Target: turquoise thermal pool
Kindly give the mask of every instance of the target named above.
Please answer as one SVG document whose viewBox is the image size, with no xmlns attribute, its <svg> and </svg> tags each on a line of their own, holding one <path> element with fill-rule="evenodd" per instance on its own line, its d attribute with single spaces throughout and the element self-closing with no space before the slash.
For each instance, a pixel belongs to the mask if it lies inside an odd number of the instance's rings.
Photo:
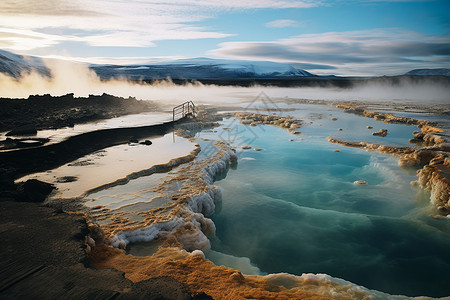
<svg viewBox="0 0 450 300">
<path fill-rule="evenodd" d="M 410 184 L 416 177 L 416 168 L 399 168 L 396 157 L 330 143 L 326 139 L 330 137 L 346 141 L 361 141 L 386 145 L 417 147 L 407 142 L 417 127 L 398 124 L 389 124 L 342 111 L 331 106 L 302 104 L 281 105 L 275 110 L 263 111 L 263 107 L 253 107 L 246 111 L 294 117 L 303 122 L 296 135 L 282 128 L 268 125 L 243 126 L 236 117 L 227 117 L 215 128 L 195 131 L 194 141 L 202 149 L 191 163 L 206 164 L 213 154 L 217 153 L 216 141 L 227 143 L 236 150 L 238 166 L 229 169 L 227 174 L 218 173 L 215 184 L 220 188 L 222 197 L 215 198 L 215 213 L 206 216 L 215 223 L 215 235 L 208 235 L 212 250 L 204 250 L 206 257 L 215 263 L 238 269 L 245 274 L 289 273 L 299 275 L 306 273 L 325 274 L 393 295 L 442 297 L 450 295 L 448 284 L 450 280 L 450 218 L 434 218 L 435 209 L 430 203 L 430 194 Z M 107 209 L 110 217 L 116 214 L 140 219 L 140 213 L 170 205 L 171 200 L 158 194 L 154 188 L 183 173 L 184 163 L 168 171 L 135 178 L 117 185 L 107 185 L 85 195 L 84 204 L 92 209 L 98 206 Z M 162 241 L 151 238 L 133 241 L 126 245 L 128 253 L 135 255 L 152 255 Z M 188 154 L 193 148 L 193 143 L 177 137 L 173 146 L 185 148 L 164 156 L 160 163 L 179 153 Z M 190 181 L 189 176 L 185 176 L 185 182 L 171 182 L 166 188 L 175 190 L 183 188 Z M 383 128 L 389 130 L 386 137 L 375 136 L 371 133 Z M 170 135 L 160 138 L 165 150 L 170 146 Z M 159 230 L 168 231 L 178 220 Z M 353 184 L 359 180 L 366 181 L 366 185 Z M 246 151 L 241 146 L 251 146 Z"/>
<path fill-rule="evenodd" d="M 253 127 L 241 125 L 235 118 L 224 120 L 222 128 L 217 131 L 221 138 L 229 138 L 236 146 L 249 145 L 263 151 L 238 150 L 238 168 L 229 171 L 226 179 L 216 183 L 223 190 L 223 199 L 212 219 L 216 225 L 216 235 L 212 239 L 212 251 L 206 256 L 218 264 L 224 264 L 252 274 L 261 274 L 285 272 L 300 275 L 304 273 L 324 273 L 391 294 L 414 296 L 448 296 L 450 292 L 448 288 L 450 264 L 450 223 L 448 218 L 437 219 L 427 216 L 432 209 L 428 193 L 409 185 L 415 178 L 415 169 L 403 169 L 398 167 L 396 158 L 384 154 L 327 143 L 326 136 L 332 136 L 344 140 L 356 140 L 398 146 L 408 146 L 407 138 L 416 128 L 412 126 L 382 123 L 375 120 L 337 112 L 331 107 L 329 112 L 323 109 L 320 114 L 310 110 L 288 112 L 292 116 L 307 117 L 299 135 L 292 135 L 286 129 L 265 125 Z M 390 131 L 387 137 L 375 137 L 366 129 L 369 125 L 377 128 L 386 128 Z M 354 185 L 355 180 L 365 180 L 368 185 Z M 337 132 L 335 128 L 343 128 L 343 132 Z M 203 133 L 199 136 L 210 137 Z"/>
</svg>

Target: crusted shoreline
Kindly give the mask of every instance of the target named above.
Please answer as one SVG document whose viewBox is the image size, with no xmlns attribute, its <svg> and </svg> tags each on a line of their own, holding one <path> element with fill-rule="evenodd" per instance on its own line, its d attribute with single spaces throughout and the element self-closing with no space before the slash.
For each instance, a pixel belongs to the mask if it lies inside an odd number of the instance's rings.
<svg viewBox="0 0 450 300">
<path fill-rule="evenodd" d="M 121 250 L 103 245 L 95 248 L 90 257 L 91 264 L 101 269 L 113 268 L 125 272 L 125 277 L 134 282 L 139 282 L 150 278 L 162 276 L 168 274 L 189 287 L 192 292 L 197 293 L 204 292 L 216 299 L 313 299 L 320 300 L 331 299 L 366 299 L 370 295 L 387 297 L 384 293 L 369 290 L 352 284 L 343 280 L 338 280 L 322 274 L 305 274 L 298 276 L 285 273 L 273 274 L 264 276 L 252 275 L 244 275 L 239 271 L 222 266 L 217 266 L 203 256 L 201 252 L 197 251 L 190 253 L 173 246 L 168 242 L 165 247 L 161 247 L 153 256 L 141 257 L 127 255 Z M 410 299 L 401 296 L 397 299 Z"/>
<path fill-rule="evenodd" d="M 278 126 L 282 128 L 286 129 L 292 134 L 298 134 L 302 133 L 296 130 L 301 127 L 302 121 L 294 119 L 293 117 L 289 116 L 284 117 L 284 116 L 269 115 L 256 113 L 241 112 L 237 112 L 233 115 L 240 119 L 241 124 L 250 126 L 267 125 Z"/>
<path fill-rule="evenodd" d="M 363 105 L 347 104 L 337 104 L 336 107 L 348 112 L 353 113 L 387 123 L 398 124 L 415 125 L 421 130 L 413 132 L 414 138 L 409 139 L 409 142 L 424 147 L 420 149 L 406 147 L 393 147 L 370 143 L 360 142 L 350 142 L 329 138 L 328 142 L 337 143 L 345 146 L 361 148 L 372 151 L 373 150 L 395 155 L 399 159 L 398 164 L 402 167 L 417 167 L 417 181 L 412 182 L 413 185 L 417 185 L 431 193 L 430 201 L 442 215 L 450 215 L 450 144 L 448 139 L 443 135 L 446 131 L 441 128 L 438 122 L 418 119 L 395 116 L 393 113 L 383 113 L 366 110 Z"/>
<path fill-rule="evenodd" d="M 391 124 L 397 124 L 414 125 L 418 127 L 422 132 L 414 132 L 414 138 L 409 140 L 410 143 L 418 143 L 419 145 L 428 146 L 446 143 L 445 138 L 436 134 L 441 134 L 446 131 L 438 127 L 439 126 L 438 122 L 433 121 L 410 118 L 402 117 L 397 116 L 392 113 L 384 113 L 366 110 L 363 105 L 337 104 L 336 107 L 350 113 L 361 115 L 368 118 L 372 118 L 378 121 Z"/>
<path fill-rule="evenodd" d="M 393 155 L 397 157 L 399 166 L 404 167 L 416 167 L 420 168 L 417 172 L 417 181 L 412 183 L 419 186 L 424 189 L 431 192 L 430 202 L 435 205 L 437 209 L 442 215 L 446 215 L 450 213 L 450 144 L 442 144 L 421 149 L 416 149 L 408 147 L 394 147 L 371 143 L 363 142 L 353 142 L 343 141 L 332 138 L 328 138 L 329 142 L 351 147 L 364 149 L 370 151 L 377 151 Z"/>
<path fill-rule="evenodd" d="M 152 166 L 151 168 L 132 173 L 128 175 L 124 178 L 119 179 L 115 181 L 89 190 L 83 194 L 86 195 L 100 191 L 114 186 L 126 184 L 131 180 L 144 176 L 148 176 L 152 174 L 157 173 L 167 172 L 180 165 L 186 163 L 190 162 L 195 159 L 195 158 L 200 151 L 200 148 L 196 145 L 195 149 L 188 154 L 188 155 L 175 158 L 164 164 L 160 164 Z"/>
<path fill-rule="evenodd" d="M 431 193 L 430 200 L 441 215 L 450 215 L 450 145 L 442 136 L 435 135 L 446 131 L 436 126 L 439 126 L 438 122 L 394 116 L 392 113 L 384 113 L 368 111 L 359 106 L 355 106 L 343 104 L 337 104 L 336 107 L 348 112 L 355 113 L 370 118 L 387 123 L 413 125 L 419 126 L 421 132 L 415 131 L 413 134 L 415 138 L 408 141 L 425 147 L 418 149 L 407 147 L 394 147 L 371 143 L 363 142 L 353 142 L 343 141 L 332 138 L 328 138 L 328 142 L 340 144 L 349 147 L 362 148 L 369 151 L 377 151 L 397 156 L 399 166 L 404 167 L 415 167 L 420 168 L 417 172 L 417 181 L 411 183 L 417 185 Z M 286 129 L 293 134 L 301 133 L 296 130 L 301 127 L 302 122 L 291 117 L 286 117 L 274 116 L 256 113 L 237 112 L 233 115 L 240 119 L 241 124 L 249 126 L 267 125 L 278 126 Z M 374 135 L 381 135 L 385 132 L 380 133 L 374 133 Z M 244 149 L 251 148 L 246 145 Z"/>
<path fill-rule="evenodd" d="M 192 251 L 197 249 L 208 250 L 210 246 L 207 236 L 215 234 L 215 227 L 213 223 L 207 216 L 213 214 L 215 209 L 215 203 L 221 199 L 221 191 L 213 184 L 216 177 L 226 173 L 230 165 L 236 162 L 236 155 L 225 143 L 217 142 L 214 146 L 217 150 L 215 154 L 207 160 L 194 161 L 200 150 L 199 146 L 186 157 L 172 160 L 167 164 L 162 166 L 155 166 L 157 169 L 179 167 L 171 172 L 169 178 L 150 190 L 158 195 L 158 207 L 151 208 L 150 203 L 140 202 L 136 204 L 149 205 L 149 208 L 144 211 L 140 211 L 141 207 L 134 210 L 134 204 L 127 205 L 121 209 L 112 210 L 107 208 L 97 207 L 88 214 L 96 222 L 101 223 L 101 236 L 93 239 L 99 239 L 115 247 L 124 249 L 131 242 L 150 241 L 154 239 L 164 240 L 172 238 L 176 240 L 182 248 Z M 133 175 L 133 177 L 140 177 L 136 175 L 146 175 L 148 170 Z"/>
</svg>

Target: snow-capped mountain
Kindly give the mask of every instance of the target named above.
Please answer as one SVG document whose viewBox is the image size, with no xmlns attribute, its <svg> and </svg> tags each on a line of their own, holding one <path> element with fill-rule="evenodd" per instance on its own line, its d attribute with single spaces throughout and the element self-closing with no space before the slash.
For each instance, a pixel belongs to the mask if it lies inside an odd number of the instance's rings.
<svg viewBox="0 0 450 300">
<path fill-rule="evenodd" d="M 288 64 L 264 61 L 225 60 L 221 59 L 199 58 L 192 59 L 183 59 L 137 65 L 90 65 L 89 67 L 97 73 L 99 77 L 103 79 L 118 78 L 126 78 L 132 80 L 141 80 L 164 79 L 169 77 L 173 79 L 227 79 L 250 78 L 285 78 L 314 77 L 315 75 L 303 70 L 294 68 Z M 0 49 L 0 72 L 8 75 L 17 78 L 24 72 L 30 72 L 33 70 L 45 76 L 51 76 L 50 70 L 45 65 L 42 59 L 37 57 L 19 55 L 6 51 Z"/>
<path fill-rule="evenodd" d="M 247 78 L 260 78 L 309 77 L 316 76 L 304 70 L 296 69 L 288 64 L 262 61 L 224 60 L 220 59 L 200 58 L 182 59 L 148 64 L 123 66 L 113 65 L 92 65 L 91 67 L 102 79 L 106 79 L 116 77 L 124 77 L 130 79 L 141 79 L 145 80 L 152 79 L 163 79 L 169 77 L 175 79 L 224 79 Z"/>
<path fill-rule="evenodd" d="M 444 76 L 450 76 L 450 69 L 446 68 L 440 68 L 436 69 L 415 69 L 408 72 L 404 75 L 413 75 L 432 76 L 439 76 L 437 75 Z"/>
<path fill-rule="evenodd" d="M 306 71 L 295 68 L 288 64 L 268 61 L 257 61 L 235 60 L 214 59 L 208 58 L 195 58 L 193 59 L 182 59 L 159 63 L 164 65 L 173 64 L 171 65 L 196 66 L 215 66 L 233 72 L 246 74 L 249 73 L 259 76 L 290 76 L 313 76 L 312 74 Z"/>
<path fill-rule="evenodd" d="M 10 76 L 17 78 L 24 72 L 28 73 L 34 71 L 46 76 L 50 76 L 50 72 L 41 59 L 36 57 L 18 55 L 4 50 L 0 50 L 0 73 L 4 73 Z"/>
</svg>

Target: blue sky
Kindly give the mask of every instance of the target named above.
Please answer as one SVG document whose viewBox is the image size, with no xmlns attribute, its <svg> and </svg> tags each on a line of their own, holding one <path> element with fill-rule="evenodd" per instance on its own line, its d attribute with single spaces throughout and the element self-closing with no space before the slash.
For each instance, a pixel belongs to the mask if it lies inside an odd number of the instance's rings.
<svg viewBox="0 0 450 300">
<path fill-rule="evenodd" d="M 450 0 L 324 0 L 320 1 L 302 0 L 230 0 L 226 1 L 182 0 L 1 0 L 0 5 L 0 49 L 22 54 L 49 57 L 63 57 L 93 63 L 138 63 L 181 58 L 202 57 L 255 60 L 267 60 L 287 63 L 317 74 L 358 75 L 389 75 L 400 74 L 415 68 L 450 68 Z"/>
</svg>

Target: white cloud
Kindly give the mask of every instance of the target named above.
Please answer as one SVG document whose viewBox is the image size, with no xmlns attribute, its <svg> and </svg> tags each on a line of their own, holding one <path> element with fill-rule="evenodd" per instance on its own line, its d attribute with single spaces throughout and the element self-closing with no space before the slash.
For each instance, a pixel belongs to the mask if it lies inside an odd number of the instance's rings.
<svg viewBox="0 0 450 300">
<path fill-rule="evenodd" d="M 432 2 L 436 0 L 434 0 L 360 0 L 360 2 Z"/>
<path fill-rule="evenodd" d="M 1 0 L 0 5 L 0 28 L 4 28 L 3 35 L 0 39 L 0 48 L 16 51 L 33 49 L 53 46 L 66 41 L 85 43 L 90 46 L 143 47 L 153 46 L 155 41 L 166 40 L 180 40 L 214 38 L 224 38 L 234 34 L 213 31 L 195 24 L 196 23 L 215 16 L 217 10 L 240 9 L 259 7 L 298 7 L 312 5 L 299 1 L 254 0 L 245 2 L 232 0 L 224 3 L 218 1 L 156 0 L 81 0 L 77 1 L 57 0 Z M 13 31 L 20 31 L 27 32 L 19 38 Z M 34 36 L 40 36 L 40 43 L 37 42 Z M 6 30 L 10 31 L 7 35 Z"/>
<path fill-rule="evenodd" d="M 218 0 L 147 0 L 143 1 L 135 0 L 133 2 L 140 2 L 148 5 L 162 7 L 168 7 L 172 9 L 179 7 L 185 8 L 188 7 L 196 7 L 196 9 L 214 8 L 217 9 L 244 9 L 267 8 L 307 8 L 322 5 L 322 1 L 316 0 L 306 0 L 302 1 L 298 0 L 248 0 L 244 1 L 240 0 L 230 0 L 226 1 Z"/>
<path fill-rule="evenodd" d="M 75 38 L 68 36 L 63 37 L 63 36 L 54 35 L 41 33 L 31 30 L 0 28 L 0 48 L 13 49 L 18 51 L 38 48 L 48 47 L 57 44 L 63 41 L 67 41 Z"/>
<path fill-rule="evenodd" d="M 450 38 L 444 36 L 428 35 L 394 29 L 375 29 L 373 30 L 342 32 L 332 32 L 317 34 L 305 34 L 286 39 L 282 39 L 274 41 L 250 42 L 228 42 L 219 44 L 219 48 L 209 52 L 210 55 L 243 59 L 276 61 L 280 62 L 327 65 L 334 69 L 333 73 L 361 75 L 396 74 L 415 68 L 440 67 L 450 67 Z M 442 62 L 446 58 L 447 63 Z"/>
<path fill-rule="evenodd" d="M 89 64 L 126 65 L 141 64 L 156 63 L 164 61 L 168 61 L 182 59 L 187 59 L 183 56 L 163 56 L 141 57 L 76 57 L 72 56 L 70 57 L 59 55 L 47 55 L 45 56 L 38 56 L 46 60 L 58 60 Z"/>
<path fill-rule="evenodd" d="M 43 15 L 47 16 L 54 15 L 82 15 L 91 14 L 91 11 L 82 7 L 82 5 L 76 5 L 81 1 L 53 0 L 2 0 L 0 3 L 0 10 L 1 14 L 6 15 Z"/>
<path fill-rule="evenodd" d="M 271 28 L 280 28 L 291 27 L 295 27 L 299 25 L 299 24 L 297 21 L 288 19 L 278 19 L 280 20 L 276 20 L 266 23 L 265 26 Z"/>
</svg>

